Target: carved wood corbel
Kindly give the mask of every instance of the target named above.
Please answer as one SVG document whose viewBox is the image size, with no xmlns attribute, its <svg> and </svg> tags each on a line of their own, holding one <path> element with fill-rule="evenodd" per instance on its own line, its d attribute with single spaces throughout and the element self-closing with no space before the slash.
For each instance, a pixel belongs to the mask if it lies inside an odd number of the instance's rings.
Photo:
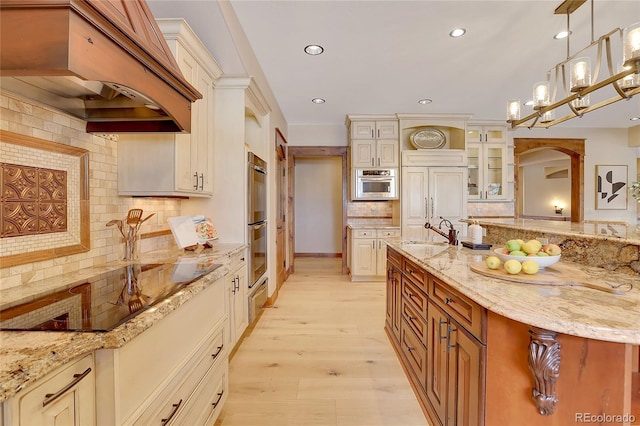
<svg viewBox="0 0 640 426">
<path fill-rule="evenodd" d="M 534 386 L 532 389 L 532 397 L 539 413 L 546 416 L 552 415 L 555 411 L 558 400 L 556 394 L 555 387 L 556 381 L 559 376 L 560 354 L 560 345 L 556 339 L 558 333 L 551 331 L 538 328 L 529 329 L 530 337 L 528 363 L 530 371 L 532 372 L 534 380 Z"/>
</svg>

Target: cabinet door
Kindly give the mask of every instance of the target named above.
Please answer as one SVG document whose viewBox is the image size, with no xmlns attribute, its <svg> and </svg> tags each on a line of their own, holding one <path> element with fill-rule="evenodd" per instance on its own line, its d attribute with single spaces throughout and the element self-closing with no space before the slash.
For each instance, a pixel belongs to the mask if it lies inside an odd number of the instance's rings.
<svg viewBox="0 0 640 426">
<path fill-rule="evenodd" d="M 376 130 L 376 121 L 356 121 L 351 123 L 351 139 L 374 139 Z"/>
<path fill-rule="evenodd" d="M 89 355 L 47 378 L 38 386 L 24 395 L 16 398 L 19 402 L 19 419 L 12 420 L 12 424 L 65 426 L 70 425 L 74 426 L 95 424 L 95 376 L 93 370 L 93 356 Z M 59 397 L 50 397 L 69 386 Z"/>
<path fill-rule="evenodd" d="M 401 271 L 390 262 L 387 262 L 387 290 L 386 319 L 388 327 L 392 332 L 396 340 L 400 340 L 401 304 Z"/>
<path fill-rule="evenodd" d="M 434 304 L 430 302 L 428 304 L 428 341 L 426 381 L 426 389 L 427 397 L 432 405 L 441 425 L 446 425 L 447 403 L 448 394 L 447 389 L 448 374 L 447 373 L 449 360 L 448 353 L 447 327 L 449 323 L 448 317 Z"/>
<path fill-rule="evenodd" d="M 376 247 L 377 239 L 373 238 L 358 238 L 353 239 L 352 266 L 352 275 L 360 276 L 365 275 L 375 276 L 377 272 L 377 252 Z"/>
<path fill-rule="evenodd" d="M 484 173 L 484 158 L 482 144 L 476 143 L 470 143 L 467 145 L 468 165 L 468 183 L 467 181 L 468 197 L 469 200 L 475 200 L 480 199 L 481 195 L 484 190 L 484 181 L 483 177 Z"/>
<path fill-rule="evenodd" d="M 376 157 L 377 155 L 376 164 L 379 167 L 398 167 L 398 140 L 385 139 L 381 139 L 376 141 Z"/>
<path fill-rule="evenodd" d="M 484 138 L 484 142 L 495 143 L 506 142 L 507 138 L 506 134 L 508 129 L 504 126 L 484 126 L 483 128 Z"/>
<path fill-rule="evenodd" d="M 368 140 L 353 140 L 351 145 L 352 167 L 357 168 L 366 168 L 373 167 L 375 162 L 374 159 L 375 155 L 375 142 Z"/>
<path fill-rule="evenodd" d="M 387 246 L 386 242 L 382 239 L 376 239 L 376 276 L 384 276 L 386 272 L 386 260 Z"/>
<path fill-rule="evenodd" d="M 376 130 L 375 137 L 379 139 L 393 139 L 397 140 L 399 132 L 398 130 L 399 126 L 397 120 L 388 120 L 386 121 L 376 121 Z"/>
<path fill-rule="evenodd" d="M 458 167 L 435 167 L 429 169 L 429 197 L 430 219 L 433 225 L 441 221 L 440 217 L 448 219 L 459 232 L 463 235 L 464 225 L 458 221 L 467 217 L 467 199 L 466 195 L 467 175 L 467 169 Z M 438 240 L 442 240 L 443 236 L 437 236 Z"/>
<path fill-rule="evenodd" d="M 483 147 L 484 155 L 484 181 L 485 199 L 505 199 L 506 169 L 506 144 L 502 143 L 488 143 Z"/>
<path fill-rule="evenodd" d="M 483 373 L 482 368 L 482 361 L 484 346 L 471 337 L 454 321 L 449 322 L 449 364 L 447 425 L 466 425 L 473 426 L 481 424 L 480 416 L 481 408 L 484 404 L 483 391 L 481 387 Z"/>
<path fill-rule="evenodd" d="M 196 167 L 198 175 L 198 191 L 211 194 L 213 190 L 213 160 L 212 156 L 213 152 L 213 112 L 214 81 L 213 77 L 207 72 L 203 68 L 199 68 L 198 75 L 198 83 L 196 87 L 204 97 L 195 103 L 192 108 L 197 121 L 193 123 L 196 127 L 195 134 L 192 126 L 192 137 L 196 137 L 196 148 L 197 152 Z"/>
<path fill-rule="evenodd" d="M 199 189 L 197 166 L 198 162 L 197 141 L 197 113 L 192 113 L 192 134 L 175 134 L 176 188 L 180 191 L 195 192 Z M 187 50 L 179 45 L 176 51 L 176 60 L 181 71 L 188 82 L 193 85 L 197 85 L 198 77 L 198 69 L 199 65 L 193 56 L 189 54 Z M 199 106 L 197 101 L 193 107 L 195 112 Z"/>
<path fill-rule="evenodd" d="M 420 167 L 403 167 L 401 189 L 402 197 L 401 216 L 402 236 L 408 239 L 415 240 L 424 240 L 428 237 L 423 225 L 429 220 L 428 213 L 428 168 Z"/>
</svg>

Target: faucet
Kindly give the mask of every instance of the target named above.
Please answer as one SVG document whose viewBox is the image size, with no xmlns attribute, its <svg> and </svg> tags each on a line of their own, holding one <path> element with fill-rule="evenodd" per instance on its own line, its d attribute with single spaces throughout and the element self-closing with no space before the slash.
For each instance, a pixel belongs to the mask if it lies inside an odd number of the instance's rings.
<svg viewBox="0 0 640 426">
<path fill-rule="evenodd" d="M 430 222 L 426 222 L 424 226 L 427 230 L 428 229 L 432 230 L 445 238 L 447 238 L 450 245 L 458 245 L 458 231 L 455 229 L 450 221 L 440 216 L 441 221 L 437 227 L 433 226 Z M 448 234 L 441 230 L 443 223 L 449 227 Z"/>
</svg>

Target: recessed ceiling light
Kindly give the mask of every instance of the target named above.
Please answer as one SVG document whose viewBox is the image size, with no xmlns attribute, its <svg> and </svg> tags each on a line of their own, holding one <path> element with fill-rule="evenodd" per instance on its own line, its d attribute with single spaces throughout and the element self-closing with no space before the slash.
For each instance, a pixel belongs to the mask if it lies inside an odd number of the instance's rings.
<svg viewBox="0 0 640 426">
<path fill-rule="evenodd" d="M 571 35 L 571 31 L 568 31 L 564 30 L 566 31 L 561 31 L 558 33 L 554 35 L 554 39 L 563 39 Z"/>
<path fill-rule="evenodd" d="M 432 100 L 427 98 L 424 98 L 424 99 L 417 100 L 419 104 L 424 105 L 432 103 Z"/>
<path fill-rule="evenodd" d="M 323 53 L 324 52 L 324 48 L 322 46 L 318 45 L 307 45 L 304 49 L 305 52 L 310 55 L 319 55 Z"/>
<path fill-rule="evenodd" d="M 450 36 L 455 38 L 460 37 L 466 33 L 466 29 L 462 28 L 456 28 L 449 33 Z"/>
<path fill-rule="evenodd" d="M 640 120 L 640 117 L 633 117 L 629 119 L 632 121 L 636 121 Z"/>
<path fill-rule="evenodd" d="M 322 104 L 326 102 L 326 100 L 322 98 L 313 98 L 311 101 L 316 104 Z"/>
</svg>

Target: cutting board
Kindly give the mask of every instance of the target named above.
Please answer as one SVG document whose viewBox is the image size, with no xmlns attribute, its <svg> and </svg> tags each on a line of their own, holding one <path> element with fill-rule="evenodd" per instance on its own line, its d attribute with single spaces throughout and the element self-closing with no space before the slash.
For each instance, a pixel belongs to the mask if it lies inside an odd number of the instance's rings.
<svg viewBox="0 0 640 426">
<path fill-rule="evenodd" d="M 498 269 L 489 269 L 484 262 L 477 262 L 470 265 L 470 269 L 476 273 L 490 277 L 523 284 L 531 284 L 561 286 L 580 286 L 615 294 L 624 294 L 631 290 L 632 286 L 630 283 L 616 284 L 610 283 L 603 281 L 596 281 L 590 280 L 585 272 L 577 267 L 560 262 L 540 270 L 535 274 L 530 275 L 522 272 L 518 274 L 509 274 L 501 267 Z"/>
</svg>

